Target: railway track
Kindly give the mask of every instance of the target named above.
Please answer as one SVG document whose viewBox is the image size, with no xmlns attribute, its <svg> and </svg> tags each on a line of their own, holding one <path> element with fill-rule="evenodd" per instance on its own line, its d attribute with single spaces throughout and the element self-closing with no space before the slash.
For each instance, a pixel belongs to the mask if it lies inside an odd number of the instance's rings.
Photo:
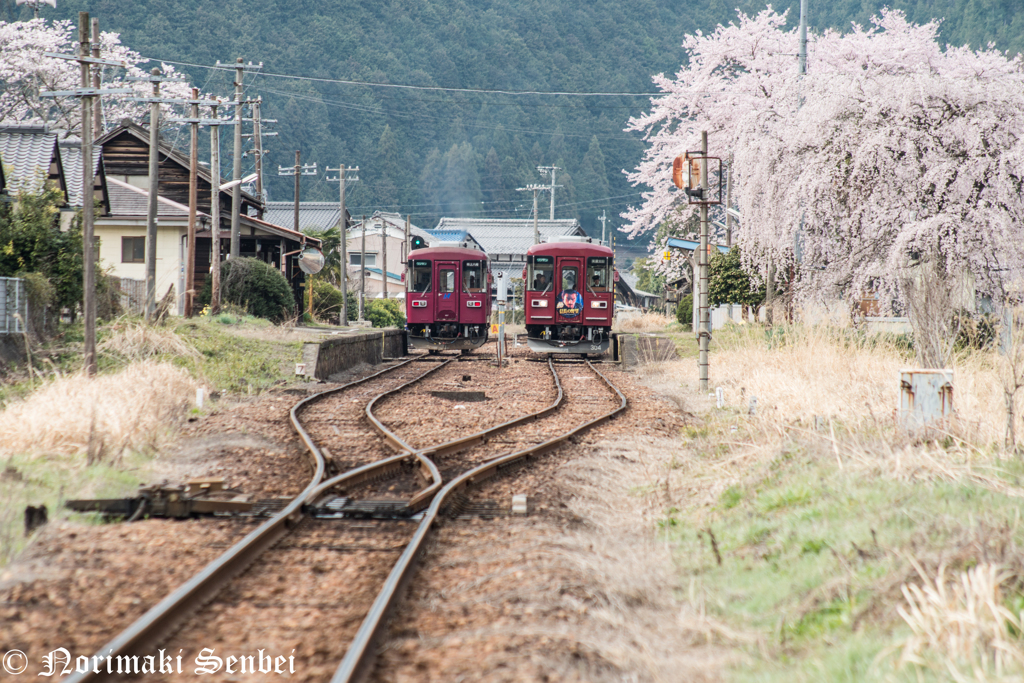
<svg viewBox="0 0 1024 683">
<path fill-rule="evenodd" d="M 324 555 L 344 553 L 351 582 L 341 584 L 348 589 L 366 581 L 383 587 L 377 592 L 352 638 L 331 631 L 330 641 L 351 642 L 331 681 L 361 681 L 373 667 L 375 647 L 385 635 L 386 620 L 412 576 L 428 539 L 446 512 L 458 507 L 473 487 L 557 447 L 575 435 L 624 410 L 627 399 L 592 363 L 586 366 L 619 400 L 615 409 L 587 412 L 569 428 L 536 426 L 564 407 L 565 396 L 556 366 L 548 361 L 556 398 L 542 409 L 443 443 L 416 447 L 389 427 L 374 411 L 382 403 L 450 363 L 448 358 L 419 373 L 422 363 L 404 362 L 370 376 L 301 400 L 291 410 L 292 424 L 307 448 L 314 472 L 309 484 L 285 509 L 243 539 L 104 646 L 96 656 L 113 657 L 152 650 L 216 595 L 217 606 L 203 610 L 206 622 L 237 629 L 239 612 L 261 609 L 260 623 L 288 620 L 286 613 L 299 605 L 353 603 L 347 590 L 306 590 L 295 587 L 292 578 L 297 561 L 328 577 L 332 567 Z M 396 454 L 380 459 L 381 448 L 365 433 L 359 457 L 325 446 L 325 440 L 352 443 L 354 425 L 351 416 L 340 431 L 332 404 L 349 414 L 364 401 L 367 421 Z M 417 486 L 402 485 L 381 519 L 358 520 L 352 516 L 375 516 L 366 494 L 379 495 L 384 481 L 415 481 Z M 321 649 L 307 661 L 307 673 L 327 677 L 334 665 Z M 363 508 L 353 507 L 350 492 L 363 489 Z M 71 681 L 94 680 L 95 673 L 73 675 Z M 367 390 L 373 380 L 386 382 L 385 390 Z M 318 517 L 344 517 L 344 524 Z M 358 589 L 369 596 L 375 594 L 362 584 Z M 505 438 L 488 443 L 497 434 L 506 432 Z M 351 613 L 342 617 L 355 628 Z M 444 476 L 436 463 L 444 462 Z"/>
</svg>

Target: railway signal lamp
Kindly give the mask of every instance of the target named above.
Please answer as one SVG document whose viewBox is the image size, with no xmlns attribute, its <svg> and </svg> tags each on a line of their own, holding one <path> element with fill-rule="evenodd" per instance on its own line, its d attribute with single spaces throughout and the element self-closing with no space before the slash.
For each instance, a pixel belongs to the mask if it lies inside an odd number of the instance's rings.
<svg viewBox="0 0 1024 683">
<path fill-rule="evenodd" d="M 413 236 L 411 239 L 411 250 L 426 248 L 428 247 L 424 238 L 419 236 Z"/>
</svg>

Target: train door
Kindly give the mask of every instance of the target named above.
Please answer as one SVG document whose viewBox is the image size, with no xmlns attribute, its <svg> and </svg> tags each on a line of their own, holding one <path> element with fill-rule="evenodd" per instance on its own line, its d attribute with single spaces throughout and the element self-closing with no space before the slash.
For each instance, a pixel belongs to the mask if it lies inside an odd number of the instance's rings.
<svg viewBox="0 0 1024 683">
<path fill-rule="evenodd" d="M 585 274 L 582 267 L 582 258 L 561 258 L 558 264 L 557 283 L 558 287 L 556 291 L 558 299 L 555 303 L 556 317 L 556 324 L 578 324 L 582 323 L 584 300 L 582 278 Z"/>
<path fill-rule="evenodd" d="M 437 283 L 436 306 L 436 321 L 458 321 L 459 302 L 458 269 L 458 262 L 450 261 L 438 261 L 436 265 L 436 275 L 435 279 Z"/>
</svg>

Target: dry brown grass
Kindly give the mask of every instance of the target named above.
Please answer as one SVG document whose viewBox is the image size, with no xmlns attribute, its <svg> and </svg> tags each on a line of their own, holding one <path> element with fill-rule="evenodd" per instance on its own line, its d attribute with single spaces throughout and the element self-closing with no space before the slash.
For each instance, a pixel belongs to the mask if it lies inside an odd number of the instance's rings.
<svg viewBox="0 0 1024 683">
<path fill-rule="evenodd" d="M 625 312 L 616 314 L 614 330 L 625 332 L 654 332 L 663 331 L 665 327 L 675 320 L 656 312 Z"/>
<path fill-rule="evenodd" d="M 0 414 L 0 454 L 24 453 L 42 455 L 91 456 L 92 462 L 119 456 L 126 451 L 137 451 L 155 448 L 184 416 L 195 393 L 196 383 L 185 371 L 169 364 L 144 361 L 133 363 L 120 372 L 89 379 L 82 375 L 59 377 L 40 388 L 23 401 L 10 404 Z"/>
<path fill-rule="evenodd" d="M 115 354 L 129 361 L 145 360 L 161 354 L 196 359 L 200 357 L 199 352 L 186 341 L 182 339 L 170 329 L 148 325 L 140 322 L 124 320 L 110 325 L 114 333 L 98 345 L 98 351 Z"/>
<path fill-rule="evenodd" d="M 1024 631 L 1024 614 L 1011 612 L 1005 605 L 1002 587 L 1014 575 L 993 564 L 981 564 L 950 579 L 945 576 L 945 567 L 940 567 L 934 579 L 928 576 L 919 568 L 924 585 L 904 584 L 902 590 L 906 603 L 897 610 L 913 633 L 902 643 L 900 663 L 929 668 L 949 676 L 956 682 L 997 680 L 1015 674 L 1011 680 L 1020 680 L 1018 676 L 1024 671 L 1024 643 L 1021 636 Z"/>
</svg>

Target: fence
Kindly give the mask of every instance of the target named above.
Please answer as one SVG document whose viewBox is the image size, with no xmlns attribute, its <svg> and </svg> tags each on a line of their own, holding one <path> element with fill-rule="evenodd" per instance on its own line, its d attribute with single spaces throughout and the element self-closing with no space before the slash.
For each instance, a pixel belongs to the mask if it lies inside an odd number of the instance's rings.
<svg viewBox="0 0 1024 683">
<path fill-rule="evenodd" d="M 28 299 L 24 279 L 18 278 L 0 277 L 0 334 L 21 334 L 26 331 L 25 322 L 28 318 Z"/>
<path fill-rule="evenodd" d="M 123 314 L 140 315 L 144 314 L 146 297 L 145 280 L 111 277 L 111 298 L 116 300 L 119 312 Z"/>
</svg>

